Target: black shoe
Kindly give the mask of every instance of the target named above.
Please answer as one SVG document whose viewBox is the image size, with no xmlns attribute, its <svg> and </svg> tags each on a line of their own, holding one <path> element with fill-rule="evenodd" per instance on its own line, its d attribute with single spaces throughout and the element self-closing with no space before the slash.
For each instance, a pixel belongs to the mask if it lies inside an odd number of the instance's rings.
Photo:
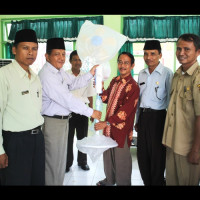
<svg viewBox="0 0 200 200">
<path fill-rule="evenodd" d="M 87 164 L 83 165 L 77 165 L 81 167 L 81 169 L 86 170 L 84 171 L 90 170 L 89 166 Z"/>
<path fill-rule="evenodd" d="M 68 167 L 67 166 L 65 171 L 66 173 L 69 172 L 70 168 Z"/>
</svg>

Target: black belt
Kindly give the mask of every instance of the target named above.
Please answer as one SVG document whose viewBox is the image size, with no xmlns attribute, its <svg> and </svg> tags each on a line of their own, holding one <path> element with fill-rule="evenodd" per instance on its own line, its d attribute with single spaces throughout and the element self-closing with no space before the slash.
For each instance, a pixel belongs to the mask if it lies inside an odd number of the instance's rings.
<svg viewBox="0 0 200 200">
<path fill-rule="evenodd" d="M 15 133 L 19 134 L 18 133 L 25 134 L 29 133 L 32 134 L 36 134 L 40 133 L 41 129 L 41 126 L 39 126 L 33 129 L 24 131 L 16 132 L 1 130 L 5 133 L 10 133 L 8 134 L 12 133 L 17 134 Z"/>
<path fill-rule="evenodd" d="M 55 116 L 42 115 L 44 116 L 52 118 L 61 119 L 67 119 L 71 117 L 71 115 L 65 116 L 53 115 Z"/>
<path fill-rule="evenodd" d="M 140 111 L 143 112 L 154 112 L 167 111 L 165 109 L 161 110 L 157 110 L 149 108 L 140 108 Z"/>
</svg>

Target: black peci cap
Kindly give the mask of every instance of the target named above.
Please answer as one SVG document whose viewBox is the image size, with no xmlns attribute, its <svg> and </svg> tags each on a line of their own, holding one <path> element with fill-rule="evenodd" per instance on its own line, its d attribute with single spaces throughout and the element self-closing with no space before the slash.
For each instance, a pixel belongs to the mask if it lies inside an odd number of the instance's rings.
<svg viewBox="0 0 200 200">
<path fill-rule="evenodd" d="M 161 50 L 161 46 L 159 41 L 157 40 L 147 40 L 145 43 L 143 50 L 153 50 L 154 49 Z"/>
<path fill-rule="evenodd" d="M 38 43 L 36 33 L 34 30 L 30 29 L 23 29 L 21 30 L 20 30 L 16 32 L 14 44 L 16 44 L 20 42 L 33 42 Z"/>
<path fill-rule="evenodd" d="M 64 39 L 62 38 L 51 38 L 47 40 L 47 42 L 46 51 L 54 49 L 61 49 L 65 50 L 65 48 Z"/>
</svg>

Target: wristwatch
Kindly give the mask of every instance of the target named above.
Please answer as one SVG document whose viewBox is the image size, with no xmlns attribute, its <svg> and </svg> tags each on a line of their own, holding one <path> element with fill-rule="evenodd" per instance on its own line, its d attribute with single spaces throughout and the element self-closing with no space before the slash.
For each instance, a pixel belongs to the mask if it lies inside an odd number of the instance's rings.
<svg viewBox="0 0 200 200">
<path fill-rule="evenodd" d="M 106 122 L 106 125 L 109 126 L 110 126 L 110 124 L 107 120 Z"/>
</svg>

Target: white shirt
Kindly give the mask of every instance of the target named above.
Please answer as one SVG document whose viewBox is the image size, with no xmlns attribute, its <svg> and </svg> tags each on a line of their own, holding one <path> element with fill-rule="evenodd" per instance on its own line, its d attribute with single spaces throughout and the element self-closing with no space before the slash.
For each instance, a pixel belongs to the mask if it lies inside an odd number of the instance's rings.
<svg viewBox="0 0 200 200">
<path fill-rule="evenodd" d="M 97 94 L 96 93 L 94 86 L 93 88 L 93 80 L 91 80 L 89 84 L 85 87 L 75 90 L 72 90 L 71 93 L 75 96 L 81 100 L 85 103 L 89 103 L 88 97 L 92 97 Z M 81 72 L 77 75 L 79 76 L 75 76 L 70 68 L 68 71 L 67 69 L 67 73 L 68 73 L 74 76 L 75 77 L 79 77 L 85 74 L 83 71 L 79 71 Z"/>
<path fill-rule="evenodd" d="M 89 117 L 93 114 L 93 109 L 92 109 L 86 105 L 86 104 L 76 97 L 69 91 L 73 90 L 78 89 L 87 85 L 92 77 L 93 77 L 91 73 L 89 72 L 84 75 L 77 78 L 65 72 L 63 68 L 59 70 L 58 70 L 48 62 L 46 62 L 41 70 L 40 69 L 39 75 L 42 85 L 42 115 L 54 116 L 55 115 L 67 116 L 72 112 L 77 113 Z"/>
<path fill-rule="evenodd" d="M 43 124 L 44 120 L 41 115 L 42 97 L 42 90 L 40 81 L 38 76 L 30 69 L 29 70 L 31 74 L 31 79 L 28 78 L 28 73 L 20 66 L 16 60 L 6 66 L 0 67 L 0 155 L 5 153 L 2 145 L 3 141 L 2 134 L 2 130 L 16 132 L 18 132 L 32 129 Z"/>
</svg>

